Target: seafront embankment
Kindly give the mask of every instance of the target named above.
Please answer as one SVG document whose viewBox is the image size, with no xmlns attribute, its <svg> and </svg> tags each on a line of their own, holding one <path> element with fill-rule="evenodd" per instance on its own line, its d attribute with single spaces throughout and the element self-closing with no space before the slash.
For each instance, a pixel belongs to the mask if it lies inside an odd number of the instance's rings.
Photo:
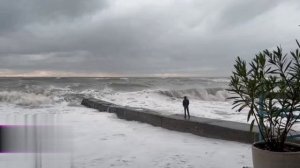
<svg viewBox="0 0 300 168">
<path fill-rule="evenodd" d="M 190 120 L 184 119 L 183 115 L 166 115 L 156 111 L 142 108 L 136 108 L 124 106 L 121 106 L 97 99 L 90 98 L 88 99 L 83 99 L 81 104 L 87 107 L 97 109 L 101 112 L 107 112 L 116 114 L 118 118 L 127 120 L 132 121 L 137 121 L 150 124 L 154 126 L 157 126 L 171 130 L 190 133 L 201 136 L 211 138 L 234 141 L 238 142 L 247 143 L 253 143 L 257 139 L 258 135 L 257 127 L 254 130 L 254 132 L 249 132 L 249 124 L 220 120 L 204 118 L 191 116 Z"/>
</svg>

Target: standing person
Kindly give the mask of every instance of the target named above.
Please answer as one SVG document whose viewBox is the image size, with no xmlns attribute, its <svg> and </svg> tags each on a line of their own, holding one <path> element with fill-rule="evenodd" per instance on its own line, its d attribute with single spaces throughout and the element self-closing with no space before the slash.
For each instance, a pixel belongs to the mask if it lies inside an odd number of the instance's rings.
<svg viewBox="0 0 300 168">
<path fill-rule="evenodd" d="M 188 96 L 184 96 L 183 104 L 184 110 L 184 118 L 186 118 L 186 112 L 188 114 L 188 118 L 190 118 L 189 109 L 189 101 L 187 97 Z"/>
</svg>

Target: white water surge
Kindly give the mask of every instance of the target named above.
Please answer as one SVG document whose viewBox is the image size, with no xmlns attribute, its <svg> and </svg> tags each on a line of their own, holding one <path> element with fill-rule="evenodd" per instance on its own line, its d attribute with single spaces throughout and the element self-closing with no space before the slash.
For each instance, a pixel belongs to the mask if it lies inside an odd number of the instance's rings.
<svg viewBox="0 0 300 168">
<path fill-rule="evenodd" d="M 238 113 L 231 109 L 231 103 L 225 99 L 229 96 L 226 91 L 228 80 L 223 78 L 123 78 L 21 78 L 0 78 L 0 125 L 57 125 L 70 128 L 72 134 L 62 134 L 62 144 L 70 145 L 71 149 L 65 153 L 53 154 L 40 152 L 38 153 L 0 154 L 0 167 L 11 168 L 69 168 L 119 167 L 124 168 L 181 167 L 188 168 L 209 167 L 213 168 L 226 167 L 238 168 L 251 165 L 250 145 L 205 138 L 183 133 L 171 131 L 141 123 L 124 121 L 116 118 L 114 114 L 101 113 L 81 106 L 80 103 L 83 98 L 93 97 L 121 105 L 153 109 L 165 114 L 182 114 L 182 96 L 188 96 L 191 102 L 190 107 L 191 115 L 233 121 L 246 122 L 246 113 Z"/>
<path fill-rule="evenodd" d="M 251 165 L 251 146 L 247 144 L 205 138 L 186 133 L 171 131 L 150 125 L 132 121 L 131 122 L 119 119 L 113 114 L 109 113 L 101 113 L 93 109 L 63 105 L 51 106 L 40 108 L 25 108 L 0 104 L 0 123 L 7 125 L 15 124 L 22 125 L 37 125 L 41 124 L 54 125 L 68 128 L 70 132 L 60 136 L 65 140 L 61 142 L 71 147 L 70 150 L 60 153 L 20 153 L 0 154 L 0 167 L 11 168 L 95 168 L 103 167 L 110 168 L 150 168 L 154 167 L 159 168 L 197 168 L 201 167 L 206 168 L 214 168 L 225 167 L 238 168 Z"/>
</svg>

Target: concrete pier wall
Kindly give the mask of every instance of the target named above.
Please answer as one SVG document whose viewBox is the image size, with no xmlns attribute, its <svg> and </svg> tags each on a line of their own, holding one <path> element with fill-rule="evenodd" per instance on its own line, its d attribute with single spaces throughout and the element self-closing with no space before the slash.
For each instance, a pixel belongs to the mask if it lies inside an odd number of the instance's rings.
<svg viewBox="0 0 300 168">
<path fill-rule="evenodd" d="M 183 115 L 164 115 L 158 112 L 146 109 L 120 106 L 111 103 L 96 99 L 91 98 L 82 100 L 82 105 L 92 108 L 97 109 L 101 112 L 105 112 L 114 113 L 121 119 L 138 121 L 150 124 L 154 126 L 157 126 L 171 130 L 190 133 L 201 136 L 211 138 L 234 141 L 245 143 L 252 143 L 256 140 L 258 136 L 258 132 L 256 127 L 253 133 L 249 132 L 249 125 L 247 124 L 235 122 L 219 120 L 197 117 L 192 117 L 188 120 L 184 119 Z"/>
</svg>

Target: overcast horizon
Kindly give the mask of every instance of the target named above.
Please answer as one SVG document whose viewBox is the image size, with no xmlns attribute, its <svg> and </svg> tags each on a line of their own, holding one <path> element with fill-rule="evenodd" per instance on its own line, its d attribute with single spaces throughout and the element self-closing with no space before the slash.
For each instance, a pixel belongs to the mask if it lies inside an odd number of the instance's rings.
<svg viewBox="0 0 300 168">
<path fill-rule="evenodd" d="M 127 77 L 135 76 L 156 77 L 209 76 L 227 76 L 231 73 L 235 58 L 239 56 L 245 59 L 253 58 L 260 50 L 271 49 L 279 45 L 283 48 L 286 53 L 297 47 L 295 39 L 300 39 L 300 0 L 288 0 L 284 1 L 276 0 L 213 0 L 209 1 L 201 0 L 160 0 L 91 0 L 87 1 L 77 0 L 20 0 L 16 1 L 6 0 L 0 0 L 0 76 L 50 77 L 48 76 L 69 77 L 79 76 L 112 77 L 122 76 Z"/>
</svg>

